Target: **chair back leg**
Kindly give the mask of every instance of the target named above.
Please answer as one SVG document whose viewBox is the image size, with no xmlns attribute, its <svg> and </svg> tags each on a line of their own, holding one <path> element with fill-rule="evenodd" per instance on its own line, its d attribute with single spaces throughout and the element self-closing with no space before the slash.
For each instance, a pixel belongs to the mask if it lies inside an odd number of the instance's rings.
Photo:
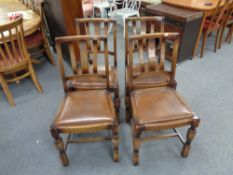
<svg viewBox="0 0 233 175">
<path fill-rule="evenodd" d="M 10 91 L 7 83 L 4 77 L 4 75 L 0 74 L 0 83 L 3 89 L 4 93 L 5 93 L 7 98 L 10 105 L 10 106 L 14 107 L 12 106 L 15 106 L 15 103 L 13 99 L 12 95 Z"/>
</svg>

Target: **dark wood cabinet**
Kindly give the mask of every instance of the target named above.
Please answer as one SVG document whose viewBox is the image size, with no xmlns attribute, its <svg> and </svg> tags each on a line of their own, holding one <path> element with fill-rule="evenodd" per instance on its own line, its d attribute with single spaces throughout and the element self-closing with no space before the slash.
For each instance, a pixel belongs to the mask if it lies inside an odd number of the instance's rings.
<svg viewBox="0 0 233 175">
<path fill-rule="evenodd" d="M 178 32 L 180 35 L 180 43 L 178 55 L 178 62 L 182 61 L 186 59 L 190 59 L 193 57 L 193 53 L 201 24 L 203 13 L 204 12 L 198 11 L 190 10 L 177 7 L 161 3 L 162 4 L 152 5 L 146 6 L 146 14 L 149 15 L 156 15 L 165 16 L 165 32 Z"/>
<path fill-rule="evenodd" d="M 74 35 L 76 34 L 75 25 L 75 19 L 78 18 L 83 18 L 82 1 L 80 0 L 45 0 L 44 10 L 48 22 L 48 26 L 50 30 L 51 36 L 51 38 L 54 42 L 55 38 L 55 37 L 69 35 Z M 76 56 L 78 59 L 79 53 L 77 46 L 75 50 Z"/>
</svg>

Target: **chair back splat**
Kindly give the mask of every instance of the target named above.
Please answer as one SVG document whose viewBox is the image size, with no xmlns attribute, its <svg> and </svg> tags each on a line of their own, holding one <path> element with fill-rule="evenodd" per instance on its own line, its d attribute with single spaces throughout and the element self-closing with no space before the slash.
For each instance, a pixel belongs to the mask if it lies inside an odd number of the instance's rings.
<svg viewBox="0 0 233 175">
<path fill-rule="evenodd" d="M 178 52 L 179 40 L 179 34 L 177 33 L 156 33 L 152 34 L 146 34 L 141 36 L 139 35 L 131 36 L 129 39 L 129 73 L 128 71 L 129 77 L 129 88 L 132 89 L 133 87 L 133 79 L 142 76 L 140 77 L 145 77 L 149 75 L 159 76 L 162 73 L 160 72 L 164 73 L 169 74 L 170 77 L 169 82 L 170 80 L 169 85 L 172 86 L 175 82 L 175 76 L 177 56 Z M 166 42 L 169 40 L 173 40 L 174 41 L 172 53 L 172 57 L 171 64 L 169 69 L 165 69 L 165 64 L 164 66 L 165 60 L 166 46 Z M 160 82 L 161 81 L 156 82 L 155 80 L 150 86 L 151 87 L 157 87 Z M 140 69 L 140 70 L 136 72 L 133 70 L 134 66 L 134 65 L 138 65 L 139 63 Z M 156 47 L 156 43 L 155 40 L 159 42 L 159 47 L 160 48 Z M 144 45 L 146 45 L 147 49 L 145 53 Z M 135 43 L 137 43 L 138 47 L 135 47 Z M 143 84 L 142 82 L 141 86 L 145 86 L 144 82 Z M 140 86 L 140 83 L 138 83 L 137 86 Z M 135 59 L 138 58 L 138 61 Z"/>
<path fill-rule="evenodd" d="M 63 81 L 64 89 L 66 92 L 70 90 L 68 86 L 69 81 L 76 79 L 83 79 L 87 78 L 92 79 L 100 77 L 105 77 L 106 79 L 106 84 L 107 90 L 109 87 L 109 63 L 108 52 L 107 37 L 105 36 L 96 35 L 94 36 L 89 35 L 85 36 L 74 36 L 62 37 L 56 38 L 56 47 L 59 59 L 60 70 L 61 76 Z M 73 73 L 73 75 L 67 76 L 65 72 L 63 61 L 63 55 L 61 47 L 62 44 L 67 44 L 69 48 L 70 55 Z M 101 71 L 101 73 L 99 73 L 98 68 L 98 59 L 99 55 L 98 50 L 100 50 L 102 54 L 103 52 L 104 54 L 104 60 L 105 72 Z M 77 62 L 74 51 L 74 44 L 78 44 L 78 48 L 83 52 L 81 52 L 80 61 L 80 66 Z M 88 62 L 88 46 L 92 47 L 93 53 L 93 65 Z M 100 47 L 98 49 L 98 42 Z"/>
<path fill-rule="evenodd" d="M 81 18 L 80 19 L 76 19 L 76 31 L 77 35 L 104 35 L 109 36 L 110 27 L 112 29 L 113 35 L 111 39 L 112 39 L 113 43 L 113 48 L 111 48 L 112 50 L 109 49 L 108 54 L 113 56 L 114 58 L 114 65 L 116 68 L 117 64 L 117 45 L 116 26 L 116 21 L 111 19 L 97 18 L 92 18 L 94 19 L 88 18 L 85 19 Z M 90 46 L 90 45 L 89 41 L 87 44 L 88 50 L 88 57 L 89 55 L 89 54 L 93 54 L 93 51 Z M 100 45 L 100 42 L 97 43 L 98 48 L 97 52 L 101 54 L 101 50 L 99 49 Z M 109 37 L 108 39 L 110 39 Z"/>
<path fill-rule="evenodd" d="M 156 16 L 152 17 L 135 17 L 127 18 L 125 24 L 125 56 L 126 66 L 128 63 L 127 64 L 128 60 L 127 57 L 128 55 L 128 47 L 129 37 L 131 36 L 143 34 L 159 32 L 164 32 L 164 17 Z M 137 46 L 136 42 L 134 47 L 138 47 Z M 145 47 L 145 43 L 144 41 L 144 45 Z"/>
</svg>

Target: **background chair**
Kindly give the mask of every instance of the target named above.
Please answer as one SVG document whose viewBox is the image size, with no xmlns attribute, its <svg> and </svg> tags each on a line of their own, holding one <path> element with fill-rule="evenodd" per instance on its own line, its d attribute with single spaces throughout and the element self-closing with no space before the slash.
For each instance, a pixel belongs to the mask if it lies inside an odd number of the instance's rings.
<svg viewBox="0 0 233 175">
<path fill-rule="evenodd" d="M 56 39 L 56 46 L 59 59 L 59 64 L 61 77 L 63 84 L 64 90 L 66 94 L 53 123 L 51 126 L 51 132 L 52 136 L 55 140 L 55 144 L 59 152 L 62 163 L 66 167 L 69 163 L 66 153 L 66 150 L 69 143 L 73 143 L 88 142 L 109 140 L 112 141 L 114 149 L 113 156 L 114 161 L 118 161 L 119 158 L 118 153 L 118 146 L 119 142 L 117 117 L 116 117 L 111 95 L 109 93 L 110 82 L 109 77 L 109 69 L 107 37 L 94 35 L 95 36 L 73 36 L 61 37 Z M 66 75 L 63 63 L 63 55 L 61 45 L 63 44 L 67 44 L 69 48 L 71 57 L 71 62 L 76 63 L 76 60 L 74 50 L 74 44 L 78 44 L 79 49 L 83 50 L 80 59 L 82 64 L 78 67 L 77 64 L 72 64 L 73 73 Z M 105 82 L 106 90 L 96 90 L 95 88 L 87 90 L 80 90 L 78 91 L 69 86 L 70 82 L 74 80 L 82 81 L 86 79 L 90 81 L 101 78 Z M 103 137 L 71 139 L 71 134 L 88 133 L 94 133 L 102 131 L 110 131 L 112 132 L 110 137 Z M 104 58 L 105 72 L 99 72 L 99 67 L 97 63 L 100 58 L 98 52 L 97 42 L 101 44 L 101 48 L 104 53 Z M 88 64 L 88 50 L 87 45 L 90 43 L 94 51 L 93 58 L 93 65 Z M 66 145 L 65 146 L 59 134 L 69 134 Z"/>
<path fill-rule="evenodd" d="M 125 22 L 126 18 L 135 16 L 140 17 L 139 9 L 140 9 L 141 4 L 141 0 L 123 0 L 125 1 L 119 0 L 114 0 L 112 5 L 111 6 L 109 15 L 111 19 L 113 19 L 118 16 L 119 16 L 123 19 L 124 33 L 124 38 L 125 36 Z"/>
<path fill-rule="evenodd" d="M 29 76 L 31 77 L 39 92 L 40 93 L 42 93 L 42 89 L 37 79 L 36 74 L 32 65 L 30 56 L 26 48 L 24 38 L 22 22 L 22 18 L 20 18 L 8 24 L 0 26 L 0 83 L 7 98 L 11 106 L 15 105 L 12 95 L 8 87 L 8 83 L 11 83 L 16 82 L 24 78 Z"/>
<path fill-rule="evenodd" d="M 208 35 L 215 31 L 217 31 L 216 38 L 215 37 L 215 42 L 214 53 L 215 51 L 216 53 L 219 42 L 219 39 L 220 33 L 224 23 L 224 15 L 230 4 L 231 0 L 219 0 L 217 5 L 216 8 L 215 13 L 210 18 L 206 20 L 203 29 L 203 38 L 201 50 L 201 54 L 200 57 L 203 58 L 204 52 L 204 50 L 206 42 Z M 221 6 L 222 3 L 224 3 L 225 4 Z"/>
<path fill-rule="evenodd" d="M 98 9 L 100 12 L 101 18 L 107 17 L 107 10 L 110 9 L 110 2 L 109 4 L 108 0 L 93 0 L 94 5 L 93 12 L 93 17 L 95 17 L 95 9 Z"/>
<path fill-rule="evenodd" d="M 109 69 L 110 90 L 114 93 L 114 104 L 116 108 L 117 112 L 119 112 L 120 105 L 119 86 L 117 72 L 117 47 L 116 26 L 116 21 L 109 19 L 96 18 L 92 19 L 76 19 L 76 25 L 77 35 L 84 35 L 81 32 L 82 26 L 84 29 L 85 35 L 100 35 L 109 36 L 108 31 L 111 25 L 113 33 L 112 38 L 108 37 L 108 40 L 112 40 L 108 46 L 112 48 L 108 50 L 108 55 L 112 57 L 113 58 L 110 63 L 111 63 Z M 104 89 L 106 88 L 105 83 L 100 79 L 96 79 L 96 81 L 92 81 L 84 82 L 73 81 L 71 86 L 74 88 L 81 89 L 90 89 L 88 88 Z M 98 64 L 92 61 L 95 61 L 91 59 L 91 55 L 92 57 L 95 51 L 96 52 L 101 55 L 105 54 L 106 53 L 101 50 L 100 49 L 100 43 L 98 42 L 97 44 L 98 48 L 96 51 L 92 50 L 90 42 L 87 46 L 88 48 L 88 54 L 89 60 L 94 63 L 92 64 Z M 100 67 L 100 71 L 105 71 L 105 67 Z M 71 63 L 72 65 L 78 63 Z"/>
<path fill-rule="evenodd" d="M 130 94 L 132 122 L 131 122 L 133 141 L 133 153 L 132 160 L 134 165 L 138 165 L 139 161 L 139 150 L 141 142 L 172 137 L 178 137 L 183 144 L 182 155 L 183 157 L 187 157 L 189 153 L 191 143 L 196 133 L 196 127 L 198 127 L 200 120 L 188 106 L 183 99 L 179 96 L 174 87 L 176 66 L 177 57 L 179 41 L 179 33 L 155 33 L 153 34 L 143 34 L 129 37 L 129 88 Z M 140 76 L 146 76 L 150 75 L 158 78 L 161 74 L 167 74 L 169 77 L 169 85 L 162 85 L 160 81 L 155 82 L 151 80 L 151 84 L 158 84 L 157 87 L 134 90 L 134 79 Z M 173 40 L 173 47 L 171 65 L 165 69 L 165 54 L 166 42 L 169 40 Z M 170 129 L 175 132 L 170 134 L 155 135 L 149 134 L 151 135 L 142 136 L 142 132 L 167 130 Z M 191 126 L 188 130 L 187 135 L 187 139 L 185 142 L 183 139 L 175 128 L 186 126 Z M 137 58 L 139 54 L 140 66 L 140 70 L 136 73 L 132 70 Z M 161 49 L 159 55 L 156 54 L 155 40 L 159 40 Z M 144 57 L 142 53 L 144 40 L 148 49 L 147 57 Z M 138 49 L 135 51 L 134 44 L 136 41 L 138 44 Z M 143 87 L 144 83 L 142 82 L 139 84 Z"/>
<path fill-rule="evenodd" d="M 231 29 L 233 25 L 233 0 L 229 5 L 228 9 L 227 9 L 225 14 L 223 18 L 224 22 L 223 21 L 223 26 L 221 31 L 219 43 L 219 50 L 221 47 L 224 33 L 226 28 L 229 28 L 228 35 L 227 33 L 226 41 L 228 41 L 230 43 L 229 39 L 233 38 L 232 37 Z"/>
<path fill-rule="evenodd" d="M 50 8 L 49 3 L 45 2 L 41 2 L 41 17 L 43 18 L 44 30 L 45 37 L 48 39 L 50 46 L 52 46 L 54 52 L 56 52 L 55 45 L 54 37 L 51 32 L 49 26 L 47 19 L 46 9 L 49 9 Z"/>
<path fill-rule="evenodd" d="M 35 2 L 31 0 L 27 0 L 28 7 L 35 11 L 35 12 L 41 16 L 42 21 L 40 26 L 35 26 L 35 32 L 25 37 L 25 41 L 30 54 L 33 59 L 34 63 L 40 63 L 34 59 L 36 59 L 42 56 L 40 55 L 46 54 L 47 57 L 52 65 L 55 65 L 55 62 L 51 52 L 50 49 L 48 38 L 46 37 L 45 30 L 46 32 L 45 27 L 44 20 L 41 8 L 41 2 Z"/>
<path fill-rule="evenodd" d="M 94 5 L 93 0 L 82 0 L 82 3 L 83 15 L 85 18 L 90 17 L 94 17 L 93 10 L 94 12 Z"/>
<path fill-rule="evenodd" d="M 129 41 L 129 37 L 142 34 L 160 32 L 164 32 L 164 17 L 161 17 L 158 16 L 154 17 L 144 17 L 136 18 L 138 17 L 127 18 L 125 23 L 125 68 L 126 66 L 125 73 L 125 77 L 126 81 L 125 86 L 125 102 L 127 115 L 126 116 L 126 122 L 129 122 L 129 113 L 127 112 L 129 109 L 130 100 L 129 95 L 129 72 Z M 165 84 L 169 85 L 169 76 L 165 74 L 161 74 L 157 76 L 148 75 L 146 76 L 138 76 L 137 78 L 133 79 L 133 89 L 137 89 L 142 88 L 158 86 L 158 82 L 163 85 Z M 146 66 L 146 63 L 137 63 L 139 64 L 134 64 L 133 69 L 133 71 L 135 74 L 140 72 L 141 68 L 141 64 L 145 64 Z M 140 51 L 140 55 L 142 55 L 142 57 L 145 52 L 148 52 L 148 46 L 144 40 L 143 42 L 143 46 Z M 156 45 L 157 49 L 157 54 L 159 54 L 159 43 L 155 41 L 154 45 Z M 134 47 L 135 51 L 138 49 L 139 43 L 135 42 Z M 143 82 L 143 87 L 142 85 Z"/>
</svg>

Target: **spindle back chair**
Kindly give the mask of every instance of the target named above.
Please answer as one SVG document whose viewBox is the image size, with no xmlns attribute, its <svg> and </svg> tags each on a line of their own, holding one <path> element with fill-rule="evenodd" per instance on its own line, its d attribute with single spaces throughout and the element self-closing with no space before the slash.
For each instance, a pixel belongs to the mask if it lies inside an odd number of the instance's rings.
<svg viewBox="0 0 233 175">
<path fill-rule="evenodd" d="M 227 10 L 228 9 L 231 2 L 231 0 L 223 0 L 219 0 L 215 9 L 215 11 L 211 17 L 205 21 L 204 27 L 203 30 L 203 39 L 202 44 L 200 57 L 202 58 L 204 54 L 204 50 L 207 38 L 209 34 L 215 31 L 217 31 L 217 33 L 215 38 L 215 42 L 214 53 L 215 51 L 216 53 L 219 42 L 219 38 L 221 30 L 224 24 L 224 15 Z M 222 2 L 224 1 L 224 3 Z"/>
<path fill-rule="evenodd" d="M 22 18 L 21 17 L 9 23 L 1 26 L 0 27 L 0 82 L 9 102 L 11 106 L 15 105 L 13 98 L 9 89 L 7 83 L 17 82 L 23 78 L 28 77 L 26 76 L 31 76 L 31 77 L 39 92 L 42 93 L 42 89 L 38 81 L 30 59 L 30 56 L 26 48 L 24 37 L 24 34 L 22 22 Z M 5 74 L 9 74 L 13 75 L 13 78 L 7 80 Z M 23 70 L 26 71 L 22 74 L 15 74 L 18 73 Z"/>
<path fill-rule="evenodd" d="M 232 27 L 233 29 L 233 0 L 232 0 L 227 10 L 226 11 L 225 16 L 224 14 L 224 18 L 223 21 L 224 19 L 223 25 L 220 36 L 219 43 L 219 50 L 221 47 L 224 33 L 226 28 L 229 28 L 228 35 L 227 33 L 226 41 L 230 42 L 229 38 L 230 39 L 232 37 L 231 30 Z M 230 36 L 231 34 L 231 37 Z"/>
</svg>

